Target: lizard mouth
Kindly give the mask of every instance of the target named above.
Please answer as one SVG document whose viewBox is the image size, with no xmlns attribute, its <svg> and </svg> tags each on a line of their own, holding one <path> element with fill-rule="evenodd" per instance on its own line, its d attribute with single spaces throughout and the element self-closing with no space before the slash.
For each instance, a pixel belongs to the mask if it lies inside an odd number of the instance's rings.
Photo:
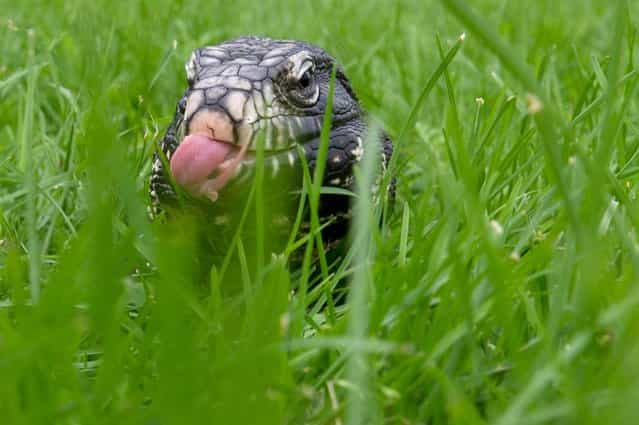
<svg viewBox="0 0 639 425">
<path fill-rule="evenodd" d="M 249 144 L 238 146 L 226 141 L 215 139 L 205 134 L 198 133 L 187 135 L 173 154 L 170 163 L 171 171 L 177 183 L 196 196 L 205 196 L 213 202 L 217 200 L 219 192 L 239 170 L 242 160 L 246 157 Z"/>
<path fill-rule="evenodd" d="M 269 124 L 265 126 L 266 131 L 260 133 L 260 127 L 240 126 L 233 124 L 227 114 L 218 110 L 203 109 L 194 114 L 186 125 L 187 133 L 170 156 L 170 169 L 176 183 L 196 197 L 204 197 L 213 202 L 217 201 L 221 190 L 233 182 L 240 182 L 250 175 L 256 161 L 257 149 L 259 142 L 264 141 L 264 167 L 269 170 L 272 176 L 276 175 L 281 167 L 292 167 L 299 158 L 295 148 L 298 140 L 285 139 L 283 133 L 278 133 L 278 143 L 274 147 L 273 127 L 268 128 Z M 260 136 L 265 138 L 258 142 Z"/>
<path fill-rule="evenodd" d="M 213 138 L 207 134 L 197 133 L 185 136 L 171 156 L 170 163 L 171 172 L 176 182 L 193 195 L 197 197 L 205 197 L 214 203 L 218 199 L 220 190 L 236 180 L 243 181 L 251 175 L 250 171 L 254 168 L 257 154 L 255 146 L 251 143 L 239 145 L 226 141 Z M 299 157 L 294 146 L 285 149 L 275 150 L 265 150 L 263 159 L 265 168 L 269 170 L 272 177 L 276 176 L 281 167 L 293 167 Z"/>
</svg>

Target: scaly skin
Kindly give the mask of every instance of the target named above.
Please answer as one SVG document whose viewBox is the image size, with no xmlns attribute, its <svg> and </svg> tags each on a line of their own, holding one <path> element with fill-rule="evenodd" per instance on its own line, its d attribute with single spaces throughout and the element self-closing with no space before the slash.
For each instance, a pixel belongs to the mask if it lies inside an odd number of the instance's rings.
<svg viewBox="0 0 639 425">
<path fill-rule="evenodd" d="M 201 127 L 203 113 L 222 114 L 232 125 L 232 142 L 238 146 L 249 144 L 249 152 L 255 149 L 256 137 L 263 137 L 265 153 L 265 177 L 272 177 L 286 169 L 302 170 L 297 145 L 301 145 L 312 174 L 315 167 L 323 118 L 326 108 L 330 77 L 335 60 L 320 48 L 303 42 L 252 37 L 242 37 L 213 46 L 196 49 L 186 65 L 188 87 L 177 105 L 175 116 L 160 144 L 161 151 L 169 162 L 183 139 L 197 126 Z M 333 102 L 333 115 L 323 185 L 353 190 L 353 166 L 362 159 L 366 128 L 362 110 L 350 83 L 338 65 Z M 325 239 L 332 241 L 339 240 L 345 233 L 350 215 L 350 200 L 348 196 L 334 195 L 321 195 L 319 213 L 322 220 L 331 219 L 334 223 L 325 230 Z M 150 193 L 155 211 L 175 200 L 176 193 L 167 176 L 167 170 L 157 152 L 154 157 L 150 182 Z M 236 172 L 235 181 L 247 180 L 254 169 L 253 159 L 246 158 Z M 392 141 L 382 134 L 382 163 L 386 166 L 392 153 Z M 224 187 L 220 192 L 221 199 L 226 191 Z M 303 186 L 301 178 L 297 187 Z"/>
</svg>

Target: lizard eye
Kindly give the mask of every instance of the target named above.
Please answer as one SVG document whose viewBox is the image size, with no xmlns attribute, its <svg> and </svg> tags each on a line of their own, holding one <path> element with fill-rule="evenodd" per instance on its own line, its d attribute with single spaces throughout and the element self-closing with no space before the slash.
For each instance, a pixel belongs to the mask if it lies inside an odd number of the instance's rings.
<svg viewBox="0 0 639 425">
<path fill-rule="evenodd" d="M 298 82 L 300 88 L 305 89 L 309 88 L 312 83 L 312 76 L 310 68 L 309 67 L 302 75 L 299 79 Z"/>
<path fill-rule="evenodd" d="M 288 97 L 293 104 L 300 107 L 309 107 L 315 105 L 319 99 L 319 86 L 316 80 L 314 63 L 311 61 L 307 61 L 302 64 L 294 75 L 291 75 L 288 93 Z"/>
</svg>

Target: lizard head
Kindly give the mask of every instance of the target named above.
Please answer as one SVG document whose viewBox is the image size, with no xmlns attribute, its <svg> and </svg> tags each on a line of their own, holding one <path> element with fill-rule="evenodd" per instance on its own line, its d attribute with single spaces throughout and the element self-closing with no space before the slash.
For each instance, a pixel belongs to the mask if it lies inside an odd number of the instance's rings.
<svg viewBox="0 0 639 425">
<path fill-rule="evenodd" d="M 353 184 L 353 166 L 362 158 L 366 128 L 361 107 L 348 79 L 332 57 L 322 49 L 304 42 L 252 37 L 243 37 L 212 46 L 195 49 L 186 65 L 188 87 L 178 103 L 173 121 L 160 145 L 161 153 L 156 153 L 152 170 L 150 189 L 153 202 L 158 206 L 175 195 L 166 175 L 170 172 L 174 182 L 192 195 L 215 202 L 223 197 L 233 183 L 249 180 L 255 169 L 256 152 L 259 139 L 263 144 L 265 177 L 274 177 L 285 170 L 301 170 L 301 151 L 312 173 L 316 163 L 324 115 L 326 111 L 332 68 L 336 67 L 331 123 L 323 185 L 351 189 Z M 333 198 L 322 203 L 324 216 L 345 213 L 349 208 L 349 200 Z M 384 161 L 390 156 L 391 141 L 384 138 Z M 301 179 L 296 186 L 301 187 Z"/>
</svg>

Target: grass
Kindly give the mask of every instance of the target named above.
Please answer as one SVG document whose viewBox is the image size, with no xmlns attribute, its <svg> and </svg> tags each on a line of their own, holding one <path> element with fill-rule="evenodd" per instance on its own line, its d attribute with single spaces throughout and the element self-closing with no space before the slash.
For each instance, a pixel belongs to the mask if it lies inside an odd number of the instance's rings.
<svg viewBox="0 0 639 425">
<path fill-rule="evenodd" d="M 639 207 L 639 103 L 637 93 L 637 8 L 636 2 L 459 0 L 339 2 L 129 2 L 27 0 L 0 4 L 0 366 L 0 424 L 116 424 L 221 423 L 244 424 L 634 424 L 639 413 Z M 245 33 L 311 40 L 339 58 L 373 120 L 394 138 L 397 151 L 390 171 L 399 179 L 394 206 L 358 193 L 351 248 L 343 258 L 304 263 L 291 271 L 286 262 L 294 246 L 316 246 L 317 236 L 287 238 L 281 256 L 263 250 L 271 238 L 259 212 L 270 209 L 268 175 L 258 169 L 252 203 L 236 211 L 242 222 L 256 226 L 256 240 L 236 237 L 225 261 L 203 274 L 194 267 L 199 227 L 187 218 L 164 224 L 148 221 L 146 187 L 152 149 L 170 120 L 184 83 L 183 64 L 192 48 Z M 312 208 L 319 189 L 307 172 L 305 190 Z M 368 179 L 376 163 L 366 161 L 359 178 Z M 352 282 L 346 303 L 341 282 Z"/>
</svg>

